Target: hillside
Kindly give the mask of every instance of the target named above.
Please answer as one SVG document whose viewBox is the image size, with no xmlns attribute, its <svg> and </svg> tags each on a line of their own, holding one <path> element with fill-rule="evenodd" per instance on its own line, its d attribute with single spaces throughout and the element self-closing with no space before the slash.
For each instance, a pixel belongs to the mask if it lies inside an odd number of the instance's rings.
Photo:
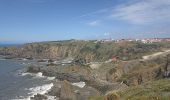
<svg viewBox="0 0 170 100">
<path fill-rule="evenodd" d="M 45 42 L 25 44 L 25 45 L 18 47 L 8 47 L 0 48 L 0 54 L 4 55 L 8 58 L 18 58 L 37 59 L 38 63 L 44 62 L 45 64 L 42 66 L 38 65 L 32 65 L 28 67 L 27 72 L 33 73 L 37 73 L 42 72 L 42 75 L 51 77 L 55 77 L 56 80 L 52 89 L 46 94 L 42 96 L 37 94 L 33 98 L 33 100 L 42 100 L 40 99 L 34 99 L 37 98 L 44 97 L 48 95 L 56 96 L 60 100 L 81 100 L 99 100 L 155 100 L 155 98 L 159 100 L 168 100 L 170 95 L 169 85 L 170 71 L 170 43 L 166 42 L 156 43 L 150 43 L 146 44 L 139 42 L 126 42 L 128 41 L 118 43 L 114 42 L 82 41 L 69 40 L 71 41 L 59 41 Z M 85 87 L 79 87 L 72 84 L 85 84 Z M 48 61 L 44 61 L 44 59 L 48 59 Z"/>
<path fill-rule="evenodd" d="M 82 58 L 86 59 L 87 62 L 94 61 L 106 61 L 114 57 L 115 57 L 121 60 L 129 60 L 142 58 L 143 55 L 146 55 L 151 54 L 155 52 L 162 51 L 160 50 L 170 48 L 170 44 L 165 42 L 159 43 L 145 44 L 138 42 L 123 42 L 119 43 L 111 42 L 104 42 L 90 41 L 71 40 L 67 41 L 60 41 L 46 42 L 34 43 L 26 44 L 20 47 L 11 47 L 1 48 L 0 50 L 0 54 L 3 55 L 8 55 L 11 57 L 33 58 L 47 58 L 52 59 L 61 58 L 65 58 L 70 57 L 74 58 L 79 57 L 77 58 Z"/>
</svg>

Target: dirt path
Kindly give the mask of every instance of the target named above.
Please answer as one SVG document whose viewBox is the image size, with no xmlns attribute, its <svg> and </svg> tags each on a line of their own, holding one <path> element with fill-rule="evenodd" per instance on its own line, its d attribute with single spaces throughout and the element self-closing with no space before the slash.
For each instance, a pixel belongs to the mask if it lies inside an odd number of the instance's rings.
<svg viewBox="0 0 170 100">
<path fill-rule="evenodd" d="M 144 59 L 142 60 L 147 60 L 155 58 L 161 55 L 163 55 L 169 53 L 170 53 L 170 50 L 164 50 L 163 52 L 159 52 L 149 55 L 141 57 Z"/>
</svg>

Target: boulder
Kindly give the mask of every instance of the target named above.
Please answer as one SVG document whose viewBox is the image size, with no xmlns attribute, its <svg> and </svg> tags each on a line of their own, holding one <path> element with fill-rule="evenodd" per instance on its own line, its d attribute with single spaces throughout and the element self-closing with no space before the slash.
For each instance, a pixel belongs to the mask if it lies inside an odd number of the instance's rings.
<svg viewBox="0 0 170 100">
<path fill-rule="evenodd" d="M 34 96 L 34 97 L 29 98 L 32 100 L 47 100 L 47 96 L 39 94 L 35 95 Z"/>
<path fill-rule="evenodd" d="M 100 92 L 94 88 L 86 85 L 83 87 L 79 87 L 75 85 L 71 85 L 74 84 L 69 82 L 65 80 L 63 81 L 59 81 L 55 82 L 53 87 L 52 88 L 48 93 L 50 95 L 55 96 L 60 98 L 60 100 L 86 100 L 91 96 L 99 96 L 100 94 Z"/>
<path fill-rule="evenodd" d="M 74 92 L 76 96 L 76 100 L 88 100 L 89 97 L 99 96 L 100 94 L 101 93 L 94 88 L 89 86 L 85 86 L 84 88 L 74 88 Z"/>
<path fill-rule="evenodd" d="M 73 90 L 73 87 L 68 81 L 64 80 L 61 86 L 60 96 L 59 99 L 62 100 L 75 100 L 76 97 Z"/>
<path fill-rule="evenodd" d="M 41 70 L 39 66 L 29 66 L 27 70 L 27 72 L 33 73 L 37 73 L 42 71 Z"/>
<path fill-rule="evenodd" d="M 60 97 L 61 88 L 61 84 L 64 82 L 58 81 L 54 83 L 54 85 L 48 93 L 48 94 L 53 96 Z"/>
<path fill-rule="evenodd" d="M 116 93 L 111 93 L 107 95 L 106 95 L 104 100 L 120 100 L 120 96 Z"/>
</svg>

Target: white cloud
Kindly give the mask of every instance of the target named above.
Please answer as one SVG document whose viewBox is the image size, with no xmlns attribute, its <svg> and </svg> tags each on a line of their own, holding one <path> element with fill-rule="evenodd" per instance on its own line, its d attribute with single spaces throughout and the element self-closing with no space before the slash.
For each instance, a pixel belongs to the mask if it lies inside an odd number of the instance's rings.
<svg viewBox="0 0 170 100">
<path fill-rule="evenodd" d="M 101 22 L 100 20 L 97 20 L 87 23 L 88 25 L 93 26 L 98 26 L 102 23 Z"/>
<path fill-rule="evenodd" d="M 139 24 L 151 24 L 157 22 L 168 21 L 166 20 L 170 19 L 170 0 L 138 0 L 138 2 L 127 2 L 123 4 L 121 4 L 115 7 L 110 7 L 98 10 L 98 11 L 93 12 L 82 15 L 79 17 L 88 17 L 96 15 L 97 16 L 103 16 L 100 20 L 106 21 L 108 17 L 108 16 L 112 19 L 120 20 L 130 22 L 128 23 Z M 93 22 L 92 25 L 97 22 Z"/>
<path fill-rule="evenodd" d="M 88 17 L 88 20 L 90 20 L 90 18 L 94 19 L 94 18 L 98 19 L 98 20 L 87 23 L 85 23 L 91 26 L 97 26 L 109 23 L 108 25 L 111 25 L 111 23 L 115 26 L 116 23 L 120 22 L 121 26 L 122 24 L 123 26 L 122 21 L 126 27 L 129 23 L 132 24 L 130 28 L 134 28 L 130 30 L 132 30 L 142 32 L 140 31 L 152 32 L 169 33 L 170 31 L 169 27 L 170 23 L 170 0 L 134 0 L 134 3 L 133 0 L 131 1 L 125 2 L 120 4 L 116 6 L 110 7 L 104 9 L 100 9 L 97 11 L 82 15 L 81 17 Z M 119 25 L 118 27 L 120 27 Z"/>
<path fill-rule="evenodd" d="M 87 17 L 95 15 L 103 14 L 104 13 L 108 13 L 110 9 L 115 8 L 113 7 L 107 7 L 109 8 L 104 8 L 96 11 L 87 13 L 80 16 L 78 17 Z"/>
<path fill-rule="evenodd" d="M 131 23 L 140 24 L 146 24 L 154 22 L 164 21 L 170 19 L 170 0 L 141 0 L 141 1 L 128 5 L 120 5 L 114 9 L 113 8 L 113 12 L 111 16 L 111 17 L 115 19 L 123 20 L 127 21 Z"/>
</svg>

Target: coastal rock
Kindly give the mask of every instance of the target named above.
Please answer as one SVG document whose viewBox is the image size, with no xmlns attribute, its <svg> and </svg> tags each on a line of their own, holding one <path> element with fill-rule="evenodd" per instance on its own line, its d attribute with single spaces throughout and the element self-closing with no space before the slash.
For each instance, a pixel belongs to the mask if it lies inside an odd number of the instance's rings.
<svg viewBox="0 0 170 100">
<path fill-rule="evenodd" d="M 60 98 L 60 100 L 86 100 L 89 98 L 87 97 L 94 96 L 99 96 L 100 94 L 101 93 L 94 88 L 89 86 L 80 87 L 73 85 L 69 82 L 65 80 L 63 81 L 57 81 L 52 88 L 48 93 L 50 95 L 55 96 Z M 69 98 L 66 97 L 69 96 Z M 65 92 L 66 91 L 68 92 Z"/>
<path fill-rule="evenodd" d="M 43 75 L 48 76 L 53 76 L 57 79 L 61 81 L 66 80 L 70 82 L 77 82 L 84 81 L 85 80 L 83 75 L 81 75 L 77 73 L 70 73 L 64 72 L 66 73 L 62 72 L 64 73 L 60 72 L 62 73 L 58 72 L 56 72 L 43 70 Z"/>
<path fill-rule="evenodd" d="M 120 100 L 120 96 L 116 93 L 111 93 L 107 95 L 106 95 L 104 100 Z"/>
<path fill-rule="evenodd" d="M 169 78 L 170 76 L 170 69 L 169 65 L 170 66 L 169 62 L 170 62 L 169 58 L 170 56 L 168 55 L 164 55 L 147 61 L 137 61 L 134 63 L 130 62 L 130 63 L 128 62 L 125 66 L 121 67 L 124 69 L 131 68 L 125 71 L 127 72 L 124 71 L 123 75 L 117 80 L 119 81 L 123 81 L 123 83 L 127 84 L 129 86 L 139 85 L 145 83 L 149 81 L 152 81 L 165 78 Z M 127 66 L 131 66 L 132 67 L 127 67 Z"/>
<path fill-rule="evenodd" d="M 113 41 L 108 43 L 106 42 L 100 43 L 102 42 L 95 43 L 95 41 L 90 41 L 72 40 L 69 40 L 65 41 L 57 41 L 33 43 L 24 44 L 24 45 L 17 47 L 5 47 L 1 49 L 0 50 L 0 54 L 5 55 L 9 55 L 13 57 L 20 58 L 27 58 L 44 59 L 48 59 L 65 58 L 69 57 L 76 58 L 82 58 L 86 60 L 79 60 L 78 63 L 90 62 L 95 61 L 105 61 L 109 59 L 114 55 L 115 55 L 120 58 L 118 59 L 124 60 L 128 60 L 132 59 L 141 58 L 143 54 L 150 53 L 156 51 L 157 51 L 161 48 L 159 47 L 165 47 L 164 45 L 158 46 L 160 45 L 156 46 L 153 44 L 147 45 L 140 43 L 135 43 L 131 42 L 125 43 L 126 45 L 117 44 Z"/>
<path fill-rule="evenodd" d="M 60 96 L 60 100 L 76 100 L 76 97 L 74 93 L 72 85 L 68 82 L 69 81 L 64 80 L 61 87 Z"/>
<path fill-rule="evenodd" d="M 91 80 L 85 83 L 87 84 L 87 85 L 92 87 L 96 89 L 96 90 L 100 92 L 100 94 L 104 95 L 107 94 L 112 91 L 120 91 L 127 88 L 128 86 L 122 83 L 118 83 L 118 82 L 111 83 L 106 81 L 98 80 Z"/>
<path fill-rule="evenodd" d="M 94 88 L 89 86 L 86 86 L 83 88 L 74 87 L 74 92 L 76 96 L 76 100 L 88 100 L 89 97 L 94 96 L 99 96 L 100 94 L 101 93 Z"/>
<path fill-rule="evenodd" d="M 41 72 L 41 68 L 38 66 L 29 66 L 27 70 L 27 72 L 34 73 L 36 73 Z"/>
<path fill-rule="evenodd" d="M 47 96 L 39 94 L 35 95 L 34 96 L 34 97 L 29 98 L 32 100 L 47 100 Z"/>
<path fill-rule="evenodd" d="M 51 70 L 47 69 L 47 70 L 42 69 L 43 75 L 48 76 L 50 76 L 54 77 L 52 76 L 57 77 L 55 78 L 61 81 L 66 80 L 70 82 L 75 82 L 84 81 L 85 80 L 83 75 L 79 74 L 81 73 L 69 72 L 71 71 L 56 70 L 52 69 L 53 70 L 49 69 Z"/>
<path fill-rule="evenodd" d="M 44 76 L 54 77 L 59 80 L 61 81 L 66 80 L 70 82 L 76 82 L 85 81 L 91 79 L 92 77 L 90 70 L 87 66 L 83 66 L 71 65 L 67 65 L 63 66 L 61 65 L 59 66 L 32 66 L 28 67 L 27 73 L 28 72 L 35 73 L 42 72 Z"/>
<path fill-rule="evenodd" d="M 59 81 L 56 81 L 54 84 L 54 85 L 48 93 L 48 94 L 53 96 L 60 97 L 61 87 L 61 86 L 63 82 Z"/>
</svg>

